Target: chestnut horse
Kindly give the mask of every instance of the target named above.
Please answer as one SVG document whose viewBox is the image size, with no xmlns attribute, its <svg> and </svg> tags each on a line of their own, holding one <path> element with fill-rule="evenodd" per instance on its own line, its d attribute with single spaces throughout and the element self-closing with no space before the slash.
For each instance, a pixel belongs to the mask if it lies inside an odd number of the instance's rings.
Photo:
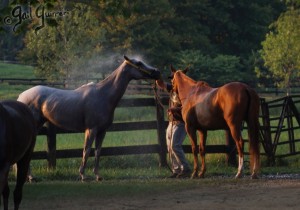
<svg viewBox="0 0 300 210">
<path fill-rule="evenodd" d="M 92 83 L 82 86 L 74 90 L 64 90 L 42 86 L 37 86 L 23 92 L 19 96 L 18 100 L 28 105 L 34 115 L 38 127 L 40 127 L 47 121 L 49 121 L 58 127 L 68 130 L 75 131 L 85 131 L 85 138 L 82 161 L 79 171 L 82 180 L 86 179 L 84 173 L 86 165 L 91 149 L 92 145 L 95 139 L 95 161 L 94 172 L 97 181 L 102 179 L 99 175 L 99 161 L 101 146 L 107 130 L 113 122 L 114 111 L 125 91 L 128 85 L 131 80 L 148 79 L 158 79 L 162 76 L 157 69 L 135 59 L 130 59 L 124 55 L 125 61 L 105 79 L 96 84 Z"/>
<path fill-rule="evenodd" d="M 196 131 L 198 131 L 200 142 L 199 147 L 199 151 L 201 159 L 201 170 L 198 175 L 202 179 L 206 170 L 205 161 L 205 150 L 207 134 L 207 130 L 215 130 L 222 129 L 229 130 L 236 144 L 239 160 L 238 171 L 235 177 L 238 178 L 242 177 L 244 157 L 243 151 L 244 149 L 244 144 L 241 133 L 243 121 L 247 122 L 250 148 L 250 163 L 252 172 L 251 177 L 256 179 L 260 164 L 259 141 L 259 97 L 255 91 L 245 84 L 238 82 L 232 82 L 218 88 L 212 88 L 207 83 L 200 81 L 198 82 L 192 79 L 185 74 L 187 70 L 181 71 L 177 71 L 171 67 L 173 74 L 172 84 L 173 86 L 173 90 L 177 93 L 182 104 L 182 115 L 185 122 L 185 127 L 191 143 L 194 160 L 194 170 L 192 176 L 192 178 L 196 177 L 198 172 L 198 161 L 196 148 L 197 140 Z"/>
<path fill-rule="evenodd" d="M 0 104 L 0 191 L 3 198 L 4 209 L 8 209 L 9 186 L 8 185 L 8 175 L 10 168 L 10 166 L 16 163 L 17 167 L 17 180 L 14 192 L 14 209 L 17 210 L 19 207 L 22 197 L 22 189 L 27 177 L 27 174 L 36 139 L 36 127 L 34 119 L 32 114 L 28 107 L 20 102 L 14 101 L 2 101 Z M 0 205 L 1 203 L 1 196 L 0 198 Z"/>
</svg>

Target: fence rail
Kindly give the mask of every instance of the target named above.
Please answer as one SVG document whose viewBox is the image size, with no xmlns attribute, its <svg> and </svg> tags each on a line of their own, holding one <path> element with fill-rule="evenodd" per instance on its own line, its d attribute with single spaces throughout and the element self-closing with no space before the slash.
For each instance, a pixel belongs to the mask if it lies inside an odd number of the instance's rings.
<svg viewBox="0 0 300 210">
<path fill-rule="evenodd" d="M 167 162 L 166 158 L 167 154 L 167 147 L 165 137 L 166 133 L 165 132 L 168 122 L 164 118 L 164 110 L 154 98 L 137 98 L 133 99 L 122 99 L 117 107 L 141 107 L 148 106 L 155 108 L 157 113 L 155 121 L 143 121 L 131 122 L 113 123 L 107 131 L 109 132 L 122 131 L 145 130 L 157 130 L 157 144 L 145 145 L 115 147 L 103 147 L 101 151 L 101 156 L 125 155 L 140 154 L 159 154 L 159 165 L 166 166 Z M 45 124 L 47 125 L 40 130 L 39 135 L 47 135 L 47 151 L 38 151 L 33 153 L 33 159 L 47 159 L 49 168 L 54 168 L 56 165 L 56 159 L 61 158 L 78 158 L 82 157 L 82 149 L 74 149 L 56 150 L 56 135 L 59 134 L 76 133 L 78 132 L 67 131 L 56 127 L 50 124 Z M 224 153 L 230 155 L 235 156 L 235 153 L 232 153 L 232 145 L 207 145 L 207 153 Z M 185 152 L 190 153 L 192 152 L 190 146 L 184 144 L 183 148 Z M 168 98 L 166 97 L 161 98 L 161 103 L 168 106 Z M 90 155 L 90 156 L 94 156 L 94 149 L 92 149 Z M 236 158 L 228 158 L 228 160 Z"/>
<path fill-rule="evenodd" d="M 261 100 L 261 107 L 263 115 L 262 121 L 264 126 L 263 135 L 263 143 L 265 151 L 271 164 L 275 162 L 275 158 L 281 158 L 290 156 L 300 154 L 300 146 L 298 146 L 300 141 L 300 117 L 299 113 L 300 103 L 300 95 L 293 95 L 280 98 L 275 100 L 269 101 Z"/>
<path fill-rule="evenodd" d="M 276 157 L 285 157 L 297 154 L 300 154 L 300 150 L 298 145 L 300 141 L 300 117 L 299 113 L 300 105 L 300 95 L 293 95 L 284 97 L 271 101 L 267 101 L 261 97 L 260 110 L 260 140 L 264 150 L 262 154 L 267 156 L 270 162 L 273 163 Z M 130 146 L 120 147 L 106 147 L 102 148 L 101 155 L 105 156 L 116 155 L 143 154 L 155 153 L 159 155 L 160 159 L 160 165 L 166 165 L 166 158 L 167 150 L 165 138 L 165 130 L 168 122 L 164 118 L 164 110 L 154 98 L 137 98 L 133 99 L 122 99 L 117 107 L 141 107 L 148 106 L 156 109 L 156 120 L 152 121 L 146 121 L 119 123 L 113 123 L 107 132 L 122 131 L 145 130 L 157 130 L 157 144 L 149 145 Z M 34 153 L 33 159 L 47 159 L 49 167 L 55 167 L 57 158 L 70 158 L 82 156 L 82 149 L 56 150 L 56 135 L 66 133 L 76 133 L 56 128 L 50 124 L 47 127 L 43 127 L 38 135 L 47 135 L 47 151 L 39 151 Z M 207 145 L 207 153 L 225 153 L 229 163 L 234 164 L 236 154 L 235 145 L 232 139 L 227 135 L 225 145 Z M 27 79 L 5 78 L 0 78 L 0 82 L 7 82 L 10 84 L 19 84 L 34 85 L 38 83 L 47 85 L 46 80 L 42 79 Z M 135 84 L 129 85 L 128 89 L 133 93 L 137 93 L 146 92 L 153 95 L 153 89 L 147 84 L 140 84 Z M 184 152 L 191 153 L 191 147 L 187 145 L 183 145 Z M 168 97 L 165 96 L 161 98 L 164 105 L 168 105 Z M 278 153 L 278 147 L 289 147 L 283 152 Z M 94 155 L 94 150 L 92 150 L 90 155 Z M 61 85 L 64 83 L 54 84 L 51 85 Z"/>
<path fill-rule="evenodd" d="M 104 79 L 99 77 L 100 78 L 86 78 L 82 79 L 64 80 L 66 79 L 59 81 L 48 81 L 47 79 L 43 78 L 0 78 L 0 83 L 7 83 L 10 85 L 26 85 L 30 86 L 43 85 L 55 87 L 66 88 L 70 89 L 71 88 L 73 89 L 77 87 L 82 84 L 87 84 L 85 83 L 94 82 L 96 83 Z M 142 83 L 140 81 L 135 82 L 131 83 L 133 85 L 129 85 L 127 93 L 128 92 L 131 94 L 136 94 L 141 93 L 141 91 L 147 92 L 152 91 L 148 84 Z M 282 88 L 272 87 L 268 87 L 264 88 L 257 88 L 256 91 L 261 94 L 274 94 L 275 96 L 286 95 L 286 90 Z M 291 88 L 292 94 L 300 94 L 300 86 L 296 86 Z"/>
</svg>

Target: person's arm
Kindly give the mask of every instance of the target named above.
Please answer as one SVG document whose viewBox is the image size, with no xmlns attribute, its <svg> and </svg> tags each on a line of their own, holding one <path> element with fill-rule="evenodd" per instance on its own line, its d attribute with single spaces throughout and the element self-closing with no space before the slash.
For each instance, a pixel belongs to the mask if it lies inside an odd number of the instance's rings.
<svg viewBox="0 0 300 210">
<path fill-rule="evenodd" d="M 168 92 L 170 92 L 172 89 L 172 85 L 168 83 L 166 83 L 161 79 L 157 80 L 156 79 L 156 84 L 162 89 Z"/>
<path fill-rule="evenodd" d="M 162 78 L 158 79 L 160 80 L 156 80 L 156 85 L 157 83 L 158 87 L 164 90 L 166 90 L 167 87 Z"/>
</svg>

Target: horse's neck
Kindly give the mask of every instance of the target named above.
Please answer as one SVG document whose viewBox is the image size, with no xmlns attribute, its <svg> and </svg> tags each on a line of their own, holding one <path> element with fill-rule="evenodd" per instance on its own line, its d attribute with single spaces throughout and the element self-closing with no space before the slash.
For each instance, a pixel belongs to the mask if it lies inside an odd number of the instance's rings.
<svg viewBox="0 0 300 210">
<path fill-rule="evenodd" d="M 112 103 L 117 105 L 117 104 L 124 94 L 129 83 L 132 79 L 124 69 L 123 70 L 124 66 L 122 65 L 113 72 L 107 78 L 101 82 L 97 84 L 97 89 L 100 91 L 105 91 L 105 96 L 109 98 L 109 99 Z"/>
<path fill-rule="evenodd" d="M 197 84 L 195 90 L 198 94 L 210 92 L 215 88 L 212 88 L 212 87 L 208 85 L 208 83 L 201 81 L 197 82 Z"/>
<path fill-rule="evenodd" d="M 179 88 L 178 87 L 179 92 L 178 93 L 179 97 L 183 104 L 186 101 L 184 100 L 189 100 L 192 95 L 197 95 L 206 94 L 212 91 L 214 89 L 208 85 L 209 84 L 203 81 L 196 81 L 189 77 L 184 74 L 181 74 L 177 76 L 179 77 L 178 82 L 179 80 L 178 84 Z"/>
<path fill-rule="evenodd" d="M 179 81 L 181 81 L 178 86 L 179 86 L 178 90 L 178 94 L 180 99 L 182 102 L 183 103 L 189 96 L 191 92 L 195 87 L 197 83 L 195 82 L 197 81 L 191 80 L 191 79 L 187 77 L 182 77 L 184 78 Z"/>
</svg>

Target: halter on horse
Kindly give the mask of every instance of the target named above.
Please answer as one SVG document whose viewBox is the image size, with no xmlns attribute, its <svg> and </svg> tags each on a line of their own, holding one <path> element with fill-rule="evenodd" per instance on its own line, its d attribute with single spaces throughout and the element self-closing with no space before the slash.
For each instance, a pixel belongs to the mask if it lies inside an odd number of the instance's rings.
<svg viewBox="0 0 300 210">
<path fill-rule="evenodd" d="M 85 140 L 84 144 L 82 162 L 79 171 L 83 181 L 85 178 L 84 173 L 87 160 L 91 150 L 92 144 L 95 139 L 95 164 L 94 171 L 97 180 L 101 180 L 98 170 L 99 168 L 99 161 L 101 146 L 107 130 L 113 121 L 114 111 L 125 91 L 128 85 L 131 80 L 147 79 L 151 79 L 155 80 L 161 77 L 160 71 L 140 61 L 124 56 L 125 60 L 122 64 L 105 79 L 99 83 L 82 86 L 74 90 L 64 90 L 41 86 L 34 87 L 21 93 L 18 100 L 28 105 L 33 113 L 39 128 L 47 121 L 48 121 L 61 128 L 74 131 L 85 131 Z"/>
<path fill-rule="evenodd" d="M 172 81 L 173 89 L 179 96 L 182 106 L 182 115 L 185 122 L 185 127 L 191 142 L 194 159 L 194 171 L 192 176 L 193 178 L 197 176 L 198 168 L 198 161 L 196 148 L 197 140 L 196 131 L 198 131 L 200 140 L 199 151 L 202 163 L 201 170 L 198 175 L 199 177 L 203 178 L 206 170 L 205 161 L 205 149 L 207 133 L 208 130 L 226 129 L 230 131 L 232 136 L 235 141 L 239 158 L 239 164 L 236 178 L 240 178 L 242 175 L 244 155 L 243 152 L 244 148 L 244 144 L 241 133 L 242 122 L 246 120 L 248 127 L 248 132 L 250 147 L 250 162 L 252 170 L 251 178 L 257 178 L 260 160 L 259 145 L 259 123 L 258 119 L 259 115 L 259 98 L 255 91 L 245 84 L 238 82 L 232 82 L 218 88 L 213 88 L 204 82 L 197 82 L 185 75 L 184 71 L 178 71 L 172 69 L 174 76 Z"/>
<path fill-rule="evenodd" d="M 22 192 L 23 186 L 26 180 L 30 161 L 33 151 L 35 143 L 36 135 L 36 128 L 34 120 L 31 112 L 26 105 L 16 101 L 2 101 L 0 104 L 0 191 L 3 198 L 4 209 L 8 209 L 9 186 L 8 185 L 8 175 L 10 168 L 10 166 L 16 163 L 17 165 L 17 181 L 16 186 L 14 192 L 14 209 L 17 210 L 19 207 L 22 197 Z"/>
</svg>

